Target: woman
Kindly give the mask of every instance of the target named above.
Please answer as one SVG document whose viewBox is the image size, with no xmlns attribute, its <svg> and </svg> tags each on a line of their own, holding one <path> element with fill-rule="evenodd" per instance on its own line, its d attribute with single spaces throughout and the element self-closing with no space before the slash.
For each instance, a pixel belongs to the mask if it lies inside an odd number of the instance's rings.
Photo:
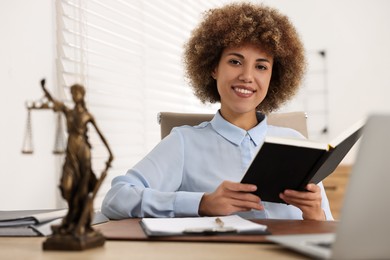
<svg viewBox="0 0 390 260">
<path fill-rule="evenodd" d="M 286 190 L 279 196 L 289 205 L 267 202 L 251 193 L 257 187 L 253 185 L 239 183 L 251 160 L 261 146 L 266 135 L 295 137 L 303 138 L 299 133 L 291 129 L 271 126 L 267 125 L 266 114 L 276 109 L 295 94 L 303 75 L 305 67 L 304 49 L 296 31 L 287 18 L 276 10 L 260 5 L 241 3 L 228 5 L 208 11 L 202 22 L 193 32 L 185 48 L 184 58 L 187 75 L 197 97 L 203 102 L 220 103 L 220 109 L 212 120 L 193 127 L 185 126 L 176 128 L 143 159 L 123 176 L 116 177 L 112 183 L 112 187 L 103 201 L 102 212 L 112 219 L 135 217 L 163 217 L 208 216 L 236 214 L 249 218 L 275 218 L 323 220 L 333 219 L 322 183 L 317 185 L 309 184 L 306 192 Z"/>
</svg>

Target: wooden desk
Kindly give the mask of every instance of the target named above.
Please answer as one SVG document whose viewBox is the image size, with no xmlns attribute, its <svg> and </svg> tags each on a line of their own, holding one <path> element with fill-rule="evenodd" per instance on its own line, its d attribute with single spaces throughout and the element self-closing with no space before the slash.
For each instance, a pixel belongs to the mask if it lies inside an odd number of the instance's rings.
<svg viewBox="0 0 390 260">
<path fill-rule="evenodd" d="M 17 260 L 21 259 L 42 260 L 70 260 L 74 259 L 86 260 L 90 259 L 97 260 L 125 259 L 160 260 L 168 259 L 173 260 L 209 259 L 214 260 L 222 259 L 226 260 L 247 259 L 305 259 L 303 256 L 274 244 L 261 242 L 263 243 L 232 242 L 212 242 L 168 241 L 148 241 L 144 239 L 135 240 L 131 241 L 127 240 L 108 240 L 103 247 L 79 252 L 45 251 L 42 250 L 42 243 L 47 238 L 39 237 L 22 237 L 18 238 L 0 237 L 0 259 L 5 260 Z M 336 226 L 337 222 L 296 221 L 264 220 L 260 221 L 265 224 L 268 223 L 271 230 L 276 234 L 326 232 L 334 231 Z M 105 227 L 103 223 L 100 228 Z"/>
<path fill-rule="evenodd" d="M 30 238 L 10 238 L 0 237 L 0 259 L 5 260 L 90 260 L 112 260 L 129 259 L 136 260 L 140 259 L 145 260 L 151 259 L 152 260 L 179 260 L 206 259 L 215 260 L 222 259 L 226 260 L 249 259 L 305 259 L 300 255 L 282 248 L 273 244 L 218 243 L 194 242 L 163 242 L 107 241 L 104 247 L 78 252 L 42 251 L 42 244 L 45 238 L 40 238 L 36 237 Z"/>
<path fill-rule="evenodd" d="M 345 193 L 350 173 L 352 169 L 352 165 L 339 165 L 336 169 L 331 175 L 324 179 L 323 183 L 324 185 L 334 219 L 340 219 L 340 214 L 342 207 Z"/>
</svg>

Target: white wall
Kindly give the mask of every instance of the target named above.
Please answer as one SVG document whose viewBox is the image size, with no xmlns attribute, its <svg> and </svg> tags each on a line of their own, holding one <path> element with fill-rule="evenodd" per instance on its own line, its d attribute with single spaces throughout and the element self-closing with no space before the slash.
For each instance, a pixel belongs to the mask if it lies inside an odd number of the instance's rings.
<svg viewBox="0 0 390 260">
<path fill-rule="evenodd" d="M 48 0 L 16 0 L 12 1 L 0 1 L 0 30 L 1 34 L 0 47 L 0 80 L 1 84 L 0 107 L 1 114 L 0 139 L 0 210 L 24 208 L 46 208 L 55 207 L 56 201 L 58 172 L 55 157 L 51 154 L 54 139 L 53 114 L 48 111 L 35 111 L 32 116 L 35 151 L 34 155 L 22 155 L 21 152 L 27 115 L 24 102 L 29 99 L 39 99 L 42 95 L 39 82 L 42 77 L 46 77 L 50 86 L 53 81 L 55 49 L 54 1 Z"/>
<path fill-rule="evenodd" d="M 390 32 L 389 28 L 390 20 L 388 13 L 390 9 L 390 1 L 380 0 L 366 1 L 362 0 L 316 1 L 307 0 L 285 1 L 269 0 L 268 3 L 278 7 L 282 11 L 289 15 L 301 34 L 306 47 L 308 50 L 327 49 L 329 120 L 329 132 L 328 139 L 335 137 L 355 122 L 373 112 L 390 112 L 390 103 L 388 99 L 390 95 L 390 79 L 387 74 L 390 67 Z M 352 163 L 358 146 L 355 146 L 352 152 L 345 158 L 344 163 Z"/>
<path fill-rule="evenodd" d="M 33 116 L 33 133 L 35 148 L 35 155 L 24 155 L 20 153 L 23 139 L 27 113 L 23 103 L 27 100 L 41 97 L 39 82 L 42 77 L 47 77 L 48 87 L 53 90 L 55 71 L 55 23 L 54 0 L 15 0 L 0 2 L 0 78 L 1 82 L 0 109 L 0 166 L 0 210 L 24 208 L 52 208 L 57 206 L 57 187 L 60 164 L 51 152 L 54 142 L 54 117 L 50 111 L 34 111 Z M 382 0 L 373 0 L 369 1 L 357 0 L 326 1 L 298 0 L 292 1 L 270 0 L 266 3 L 279 8 L 290 17 L 299 30 L 308 49 L 318 49 L 325 48 L 328 52 L 328 61 L 330 136 L 334 136 L 357 120 L 373 111 L 390 111 L 388 99 L 390 95 L 390 79 L 387 72 L 390 67 L 390 32 L 388 28 L 390 18 L 387 13 L 390 8 L 390 1 Z"/>
</svg>

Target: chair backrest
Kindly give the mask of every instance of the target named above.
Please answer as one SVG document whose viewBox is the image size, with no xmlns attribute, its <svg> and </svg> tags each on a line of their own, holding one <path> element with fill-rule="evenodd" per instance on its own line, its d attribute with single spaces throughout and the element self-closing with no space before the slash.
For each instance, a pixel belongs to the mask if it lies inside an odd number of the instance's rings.
<svg viewBox="0 0 390 260">
<path fill-rule="evenodd" d="M 164 112 L 160 112 L 158 115 L 158 121 L 160 125 L 161 133 L 161 139 L 168 135 L 173 127 L 184 125 L 188 125 L 192 126 L 197 125 L 205 121 L 209 121 L 213 118 L 214 114 L 206 114 L 186 113 Z M 296 112 L 276 113 L 272 113 L 268 115 L 268 124 L 278 126 L 291 128 L 296 130 L 300 133 L 307 138 L 308 137 L 307 124 L 307 117 L 306 113 L 301 111 Z"/>
</svg>

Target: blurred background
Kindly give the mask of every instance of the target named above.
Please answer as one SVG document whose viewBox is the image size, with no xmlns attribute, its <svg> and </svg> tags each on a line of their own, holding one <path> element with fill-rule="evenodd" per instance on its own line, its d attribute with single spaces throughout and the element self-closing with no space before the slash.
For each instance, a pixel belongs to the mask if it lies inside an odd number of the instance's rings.
<svg viewBox="0 0 390 260">
<path fill-rule="evenodd" d="M 40 86 L 40 79 L 46 78 L 47 88 L 57 97 L 71 106 L 69 88 L 74 83 L 84 84 L 87 90 L 87 105 L 113 150 L 115 160 L 94 204 L 98 207 L 113 177 L 123 174 L 158 143 L 160 136 L 157 114 L 162 111 L 214 113 L 218 106 L 200 104 L 194 96 L 183 75 L 182 60 L 182 47 L 205 10 L 233 1 L 211 0 L 204 1 L 186 0 L 168 0 L 164 1 L 142 0 L 131 1 L 117 0 L 35 0 L 0 1 L 0 77 L 1 81 L 0 110 L 1 125 L 0 130 L 0 210 L 20 209 L 55 208 L 65 206 L 57 188 L 64 156 L 51 154 L 55 143 L 60 139 L 58 118 L 51 110 L 32 111 L 29 122 L 25 102 L 40 99 L 43 95 Z M 309 68 L 300 91 L 296 97 L 277 112 L 304 110 L 308 115 L 309 137 L 314 140 L 329 141 L 355 122 L 374 112 L 389 112 L 390 82 L 389 74 L 390 64 L 390 15 L 390 1 L 382 0 L 315 0 L 271 0 L 249 2 L 264 3 L 278 9 L 289 17 L 302 37 L 307 53 Z M 99 175 L 108 154 L 91 128 L 90 137 L 93 148 L 93 162 L 95 173 Z M 30 156 L 21 153 L 25 138 L 34 151 Z M 353 150 L 342 163 L 353 164 L 354 158 Z"/>
</svg>

